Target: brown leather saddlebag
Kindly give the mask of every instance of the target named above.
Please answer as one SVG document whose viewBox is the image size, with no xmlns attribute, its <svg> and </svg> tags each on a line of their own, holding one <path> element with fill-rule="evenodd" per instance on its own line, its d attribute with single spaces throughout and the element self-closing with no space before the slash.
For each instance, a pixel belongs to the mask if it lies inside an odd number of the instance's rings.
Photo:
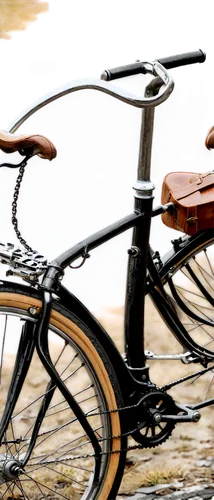
<svg viewBox="0 0 214 500">
<path fill-rule="evenodd" d="M 168 226 L 172 228 L 186 233 L 192 235 L 201 230 L 212 228 L 214 228 L 214 171 L 201 174 L 186 172 L 175 172 L 167 174 L 163 181 L 161 201 L 163 205 L 171 202 L 175 205 L 173 209 L 162 214 L 162 221 Z"/>
</svg>

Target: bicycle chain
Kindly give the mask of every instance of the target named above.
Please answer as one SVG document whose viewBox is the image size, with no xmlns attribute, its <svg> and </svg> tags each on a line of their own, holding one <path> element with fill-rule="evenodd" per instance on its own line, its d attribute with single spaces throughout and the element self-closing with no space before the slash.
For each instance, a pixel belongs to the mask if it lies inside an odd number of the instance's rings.
<svg viewBox="0 0 214 500">
<path fill-rule="evenodd" d="M 24 175 L 26 164 L 27 166 L 27 158 L 25 158 L 21 164 L 19 168 L 19 173 L 17 177 L 15 186 L 14 190 L 12 206 L 12 223 L 17 237 L 20 242 L 28 251 L 33 252 L 34 252 L 32 248 L 27 244 L 26 240 L 22 237 L 21 233 L 18 228 L 17 209 L 17 203 L 19 195 L 21 184 Z"/>
<path fill-rule="evenodd" d="M 92 452 L 91 454 L 87 454 L 70 457 L 42 462 L 39 463 L 42 465 L 46 465 L 54 463 L 59 463 L 71 461 L 79 459 L 83 459 L 92 458 L 96 456 Z M 88 418 L 93 416 L 97 416 L 120 412 L 130 410 L 137 407 L 140 403 L 136 403 L 138 404 L 126 406 L 110 410 L 105 410 L 101 412 L 93 413 L 84 415 Z M 108 451 L 104 452 L 104 451 L 99 453 L 100 456 L 124 453 L 131 450 L 142 449 L 146 447 L 140 443 L 135 445 L 130 445 L 125 448 L 121 449 Z M 96 441 L 102 442 L 110 440 L 117 439 L 130 436 L 131 437 L 133 433 L 139 430 L 138 427 L 121 434 L 115 435 L 108 438 L 100 438 Z M 48 431 L 42 433 L 37 437 L 41 437 L 48 434 L 50 432 Z M 15 443 L 26 441 L 21 438 L 13 442 Z"/>
<path fill-rule="evenodd" d="M 46 462 L 40 462 L 41 465 L 47 465 L 53 463 L 70 461 L 73 460 L 91 458 L 96 455 L 91 453 L 92 454 L 88 454 L 71 457 L 66 458 L 58 460 L 50 460 Z M 134 404 L 136 405 L 132 405 L 115 409 L 109 410 L 105 410 L 101 412 L 86 415 L 87 417 L 98 416 L 105 414 L 117 413 L 117 412 L 129 410 L 138 406 L 138 404 Z M 139 444 L 137 445 L 132 445 L 122 449 L 105 452 L 102 452 L 98 455 L 106 455 L 117 454 L 129 451 L 129 450 L 140 449 L 144 448 L 144 446 Z M 114 436 L 107 438 L 99 438 L 97 442 L 102 442 L 115 439 L 131 436 L 134 432 L 138 430 L 138 428 L 136 428 L 124 433 Z M 10 443 L 19 444 L 23 442 L 28 441 L 28 439 L 22 439 L 21 437 L 16 440 L 10 442 Z M 37 437 L 41 437 L 48 434 L 50 432 L 48 431 L 42 433 Z M 9 442 L 2 442 L 2 444 L 6 444 Z"/>
</svg>

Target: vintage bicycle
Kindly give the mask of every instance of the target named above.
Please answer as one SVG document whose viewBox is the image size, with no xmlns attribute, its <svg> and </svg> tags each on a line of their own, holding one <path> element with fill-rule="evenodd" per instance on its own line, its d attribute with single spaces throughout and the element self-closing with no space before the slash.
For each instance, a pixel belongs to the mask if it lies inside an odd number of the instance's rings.
<svg viewBox="0 0 214 500">
<path fill-rule="evenodd" d="M 7 153 L 18 152 L 23 156 L 20 165 L 4 163 L 0 166 L 19 167 L 12 208 L 12 221 L 21 246 L 0 243 L 0 260 L 8 266 L 7 275 L 21 277 L 24 281 L 0 280 L 1 355 L 0 357 L 1 409 L 0 440 L 0 490 L 2 498 L 47 498 L 100 499 L 115 498 L 122 478 L 127 450 L 131 448 L 152 448 L 164 442 L 180 422 L 198 422 L 201 409 L 214 404 L 214 399 L 207 396 L 195 404 L 176 401 L 169 390 L 187 381 L 199 381 L 214 370 L 213 259 L 214 226 L 198 231 L 193 235 L 184 234 L 173 240 L 171 249 L 164 257 L 149 247 L 150 219 L 163 214 L 172 214 L 174 209 L 172 201 L 152 208 L 154 186 L 150 178 L 152 139 L 155 107 L 165 101 L 173 91 L 173 80 L 168 70 L 175 67 L 205 61 L 205 53 L 198 51 L 151 62 L 139 62 L 104 72 L 100 80 L 85 80 L 69 84 L 52 92 L 38 101 L 13 122 L 8 131 L 0 133 L 0 148 Z M 22 123 L 40 108 L 63 96 L 84 89 L 91 89 L 103 92 L 132 106 L 142 109 L 142 122 L 137 181 L 133 184 L 135 203 L 133 213 L 81 241 L 50 262 L 30 247 L 20 233 L 17 217 L 17 202 L 21 183 L 27 163 L 33 155 L 51 161 L 56 155 L 55 146 L 44 136 L 14 134 Z M 64 270 L 79 258 L 85 263 L 93 249 L 133 227 L 132 243 L 129 250 L 125 310 L 125 353 L 121 355 L 109 335 L 82 303 L 62 285 Z M 159 313 L 181 346 L 178 353 L 170 353 L 169 345 L 165 354 L 156 354 L 145 348 L 144 322 L 146 294 L 150 296 Z M 188 368 L 193 367 L 191 372 L 164 385 L 160 382 L 157 386 L 149 377 L 149 365 L 155 360 L 163 363 L 179 361 Z M 142 98 L 112 84 L 110 80 L 140 73 L 151 77 Z M 7 334 L 16 347 L 16 356 L 7 352 Z M 208 147 L 214 146 L 212 133 L 208 141 Z M 131 444 L 127 442 L 129 435 L 132 439 Z"/>
</svg>

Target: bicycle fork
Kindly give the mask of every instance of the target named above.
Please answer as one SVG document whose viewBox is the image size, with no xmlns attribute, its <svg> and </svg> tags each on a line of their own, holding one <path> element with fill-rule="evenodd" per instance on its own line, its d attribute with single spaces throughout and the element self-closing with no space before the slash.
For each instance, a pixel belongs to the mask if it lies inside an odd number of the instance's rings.
<svg viewBox="0 0 214 500">
<path fill-rule="evenodd" d="M 43 303 L 40 317 L 37 324 L 36 338 L 35 340 L 37 352 L 40 359 L 51 379 L 47 387 L 41 407 L 37 417 L 36 421 L 27 453 L 23 462 L 23 466 L 28 461 L 34 446 L 43 419 L 52 399 L 55 389 L 58 388 L 68 403 L 73 413 L 80 423 L 83 429 L 91 441 L 94 450 L 95 458 L 94 483 L 98 483 L 99 479 L 99 474 L 101 466 L 101 460 L 102 456 L 101 452 L 101 448 L 97 438 L 84 413 L 60 377 L 55 367 L 52 362 L 49 351 L 48 342 L 48 331 L 51 311 L 52 303 L 52 293 L 49 291 L 43 291 Z"/>
<path fill-rule="evenodd" d="M 35 321 L 31 320 L 27 320 L 23 326 L 16 359 L 6 402 L 5 408 L 0 426 L 1 430 L 0 439 L 1 444 L 4 445 L 4 437 L 10 425 L 11 418 L 13 418 L 13 412 L 28 372 L 34 351 L 36 350 L 41 361 L 50 377 L 50 380 L 43 395 L 41 406 L 34 424 L 31 437 L 24 458 L 20 461 L 15 453 L 8 455 L 0 455 L 0 472 L 1 470 L 1 463 L 7 462 L 7 473 L 4 472 L 3 480 L 12 478 L 15 479 L 21 474 L 33 451 L 43 420 L 52 400 L 56 388 L 58 388 L 68 403 L 73 413 L 80 423 L 84 431 L 89 438 L 94 450 L 95 459 L 94 476 L 93 480 L 96 485 L 99 481 L 102 456 L 101 448 L 97 438 L 84 413 L 62 380 L 53 364 L 49 353 L 48 342 L 48 331 L 52 302 L 52 293 L 48 291 L 43 291 L 43 302 L 39 318 Z M 21 437 L 16 440 L 11 442 L 11 446 L 21 443 Z M 0 483 L 1 481 L 1 471 L 0 473 Z M 7 444 L 10 443 L 7 439 Z"/>
</svg>

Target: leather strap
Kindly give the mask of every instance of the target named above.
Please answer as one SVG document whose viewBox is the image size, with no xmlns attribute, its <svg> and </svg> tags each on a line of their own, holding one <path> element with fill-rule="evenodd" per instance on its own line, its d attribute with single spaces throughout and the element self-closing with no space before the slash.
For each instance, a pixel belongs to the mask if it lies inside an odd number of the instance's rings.
<svg viewBox="0 0 214 500">
<path fill-rule="evenodd" d="M 209 131 L 206 138 L 205 143 L 206 147 L 209 149 L 213 149 L 214 147 L 214 127 L 212 127 Z"/>
<path fill-rule="evenodd" d="M 201 191 L 206 188 L 214 185 L 214 174 L 212 173 L 208 173 L 205 177 L 204 173 L 196 182 L 187 184 L 187 185 L 180 188 L 177 188 L 173 189 L 173 194 L 176 199 L 179 200 L 188 196 L 198 191 Z"/>
</svg>

